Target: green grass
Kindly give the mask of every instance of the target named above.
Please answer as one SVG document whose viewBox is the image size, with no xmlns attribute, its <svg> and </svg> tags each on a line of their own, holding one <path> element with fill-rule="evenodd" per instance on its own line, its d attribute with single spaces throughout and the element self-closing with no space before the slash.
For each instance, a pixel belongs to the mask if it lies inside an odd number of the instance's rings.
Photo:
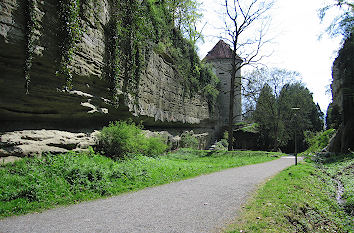
<svg viewBox="0 0 354 233">
<path fill-rule="evenodd" d="M 333 157 L 326 157 L 320 162 L 319 166 L 326 174 L 334 179 L 338 180 L 343 184 L 344 188 L 343 198 L 345 199 L 344 208 L 347 212 L 354 216 L 354 154 L 349 155 L 344 155 Z"/>
<path fill-rule="evenodd" d="M 189 150 L 182 150 L 178 152 L 154 158 L 142 156 L 137 156 L 118 161 L 93 153 L 80 154 L 72 153 L 57 155 L 49 155 L 36 158 L 26 158 L 13 163 L 0 166 L 0 218 L 13 215 L 18 215 L 50 208 L 60 205 L 65 205 L 87 200 L 110 196 L 125 192 L 141 189 L 145 187 L 158 185 L 187 178 L 217 171 L 228 168 L 269 161 L 275 159 L 274 154 L 281 155 L 276 153 L 258 152 L 216 152 Z"/>
<path fill-rule="evenodd" d="M 350 232 L 354 228 L 352 215 L 337 203 L 336 198 L 336 184 L 330 174 L 338 173 L 350 164 L 353 164 L 354 160 L 352 156 L 347 158 L 338 159 L 333 162 L 323 163 L 320 169 L 316 163 L 302 163 L 297 166 L 293 166 L 281 172 L 263 186 L 258 191 L 245 207 L 242 212 L 239 218 L 228 228 L 227 232 Z M 343 179 L 346 191 L 351 194 L 346 195 L 353 195 L 353 174 Z"/>
<path fill-rule="evenodd" d="M 306 151 L 301 153 L 301 155 L 307 156 L 309 154 L 314 154 L 318 152 L 320 152 L 328 145 L 331 138 L 335 133 L 335 129 L 327 129 L 329 130 L 314 133 L 314 132 L 309 131 L 305 131 L 304 133 L 305 135 L 305 139 L 309 147 Z"/>
</svg>

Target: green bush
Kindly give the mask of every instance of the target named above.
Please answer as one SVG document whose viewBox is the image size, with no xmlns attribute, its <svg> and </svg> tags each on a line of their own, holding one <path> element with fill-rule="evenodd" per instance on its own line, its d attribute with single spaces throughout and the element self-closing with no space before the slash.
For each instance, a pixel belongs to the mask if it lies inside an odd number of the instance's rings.
<svg viewBox="0 0 354 233">
<path fill-rule="evenodd" d="M 115 158 L 122 158 L 130 155 L 134 155 L 139 154 L 153 157 L 161 154 L 167 149 L 167 145 L 163 143 L 160 138 L 153 137 L 147 138 L 143 133 L 141 126 L 138 126 L 133 123 L 128 123 L 124 121 L 117 121 L 115 122 L 111 122 L 108 127 L 104 127 L 98 137 L 98 149 L 102 152 L 108 157 Z"/>
<path fill-rule="evenodd" d="M 186 132 L 181 135 L 181 140 L 180 144 L 182 148 L 187 148 L 198 149 L 199 145 L 199 142 L 197 138 L 193 135 L 193 131 L 189 131 L 191 132 Z"/>
<path fill-rule="evenodd" d="M 215 151 L 216 150 L 227 150 L 228 148 L 228 143 L 227 139 L 224 138 L 222 139 L 216 143 Z"/>
<path fill-rule="evenodd" d="M 334 129 L 330 129 L 322 132 L 314 133 L 310 131 L 305 131 L 305 138 L 306 142 L 309 146 L 309 148 L 303 153 L 307 154 L 319 152 L 329 144 L 329 141 L 333 135 L 334 135 L 335 131 Z"/>
</svg>

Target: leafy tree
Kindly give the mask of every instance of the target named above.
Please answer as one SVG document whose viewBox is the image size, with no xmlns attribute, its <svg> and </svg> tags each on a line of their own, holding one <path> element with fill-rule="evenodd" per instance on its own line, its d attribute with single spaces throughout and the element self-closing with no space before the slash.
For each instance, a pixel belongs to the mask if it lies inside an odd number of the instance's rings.
<svg viewBox="0 0 354 233">
<path fill-rule="evenodd" d="M 251 117 L 252 113 L 256 107 L 257 100 L 264 85 L 267 84 L 272 90 L 273 95 L 277 98 L 279 95 L 281 88 L 286 84 L 295 83 L 300 75 L 297 71 L 292 71 L 282 68 L 261 68 L 259 69 L 255 69 L 251 72 L 247 73 L 243 76 L 243 82 L 242 89 L 243 97 L 242 101 L 243 103 L 243 116 L 247 118 Z"/>
<path fill-rule="evenodd" d="M 315 132 L 323 130 L 323 114 L 317 105 L 313 102 L 313 98 L 312 94 L 303 84 L 298 82 L 298 83 L 288 85 L 287 84 L 283 87 L 279 97 L 279 104 L 281 109 L 282 115 L 281 117 L 283 122 L 286 127 L 285 131 L 282 135 L 281 141 L 283 146 L 287 145 L 294 134 L 298 135 L 298 141 L 300 142 L 304 141 L 304 135 L 303 133 L 305 130 Z M 292 110 L 295 108 L 300 108 L 296 110 Z"/>
<path fill-rule="evenodd" d="M 261 135 L 259 143 L 264 147 L 262 148 L 271 149 L 267 147 L 275 144 L 276 137 L 275 136 L 277 129 L 278 119 L 278 110 L 277 106 L 276 99 L 271 88 L 268 84 L 265 84 L 260 92 L 256 106 L 256 110 L 253 115 L 254 120 L 259 124 L 259 131 Z"/>
<path fill-rule="evenodd" d="M 167 5 L 169 10 L 172 14 L 172 20 L 175 27 L 181 31 L 183 35 L 185 35 L 194 46 L 198 39 L 202 39 L 203 37 L 200 31 L 198 31 L 196 25 L 200 21 L 202 17 L 202 13 L 200 13 L 200 8 L 201 4 L 195 0 L 167 0 Z"/>
<path fill-rule="evenodd" d="M 290 145 L 293 141 L 294 135 L 296 134 L 299 142 L 304 140 L 303 130 L 315 132 L 323 130 L 323 114 L 318 106 L 313 101 L 312 93 L 300 82 L 297 82 L 292 84 L 285 84 L 282 88 L 278 96 L 274 95 L 271 88 L 266 84 L 262 90 L 257 102 L 256 109 L 253 115 L 253 120 L 259 124 L 261 135 L 265 148 L 276 150 L 280 147 L 289 151 Z"/>
<path fill-rule="evenodd" d="M 326 129 L 338 129 L 342 121 L 342 119 L 340 111 L 338 105 L 337 105 L 332 102 L 333 103 L 330 103 L 327 109 L 326 118 Z"/>
</svg>

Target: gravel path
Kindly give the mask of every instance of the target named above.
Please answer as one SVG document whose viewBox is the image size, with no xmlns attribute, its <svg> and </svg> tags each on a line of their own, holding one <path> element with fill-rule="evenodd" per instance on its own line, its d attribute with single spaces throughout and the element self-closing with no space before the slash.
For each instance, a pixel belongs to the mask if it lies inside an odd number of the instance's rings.
<svg viewBox="0 0 354 233">
<path fill-rule="evenodd" d="M 19 233 L 24 232 L 114 232 L 179 232 L 216 232 L 233 220 L 243 204 L 257 185 L 294 163 L 293 157 L 284 157 L 273 161 L 231 169 L 178 182 L 146 189 L 109 198 L 92 201 L 46 211 L 39 214 L 30 214 L 23 216 L 6 218 L 0 221 L 0 233 L 13 232 Z"/>
</svg>

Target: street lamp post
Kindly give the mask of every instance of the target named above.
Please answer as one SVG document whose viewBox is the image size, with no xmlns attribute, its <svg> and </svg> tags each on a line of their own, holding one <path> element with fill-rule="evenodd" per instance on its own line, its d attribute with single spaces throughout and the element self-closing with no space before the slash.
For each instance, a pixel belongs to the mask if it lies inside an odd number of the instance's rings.
<svg viewBox="0 0 354 233">
<path fill-rule="evenodd" d="M 294 131 L 294 148 L 295 146 L 294 150 L 295 160 L 295 165 L 297 165 L 297 147 L 296 132 L 296 128 Z M 300 108 L 296 107 L 294 107 L 290 109 L 294 110 L 300 110 Z M 296 113 L 294 115 L 295 117 L 295 121 L 296 119 Z"/>
</svg>

